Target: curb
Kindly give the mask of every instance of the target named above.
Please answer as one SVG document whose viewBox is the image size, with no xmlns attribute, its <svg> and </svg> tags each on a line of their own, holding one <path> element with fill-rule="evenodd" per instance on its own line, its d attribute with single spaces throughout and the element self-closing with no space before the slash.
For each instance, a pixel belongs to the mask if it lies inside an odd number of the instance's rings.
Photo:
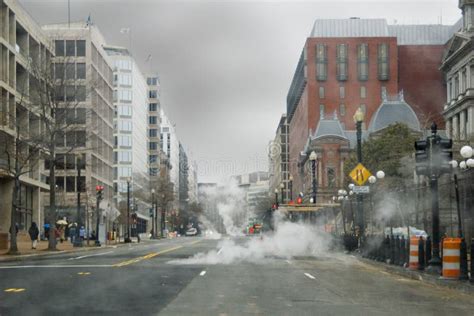
<svg viewBox="0 0 474 316">
<path fill-rule="evenodd" d="M 384 269 L 387 272 L 411 279 L 416 281 L 425 282 L 432 285 L 445 287 L 456 290 L 462 291 L 470 294 L 474 293 L 474 285 L 471 285 L 468 280 L 464 281 L 458 280 L 448 280 L 438 276 L 416 271 L 408 270 L 402 267 L 385 264 L 381 263 L 368 259 L 357 256 L 358 260 L 364 263 Z"/>
</svg>

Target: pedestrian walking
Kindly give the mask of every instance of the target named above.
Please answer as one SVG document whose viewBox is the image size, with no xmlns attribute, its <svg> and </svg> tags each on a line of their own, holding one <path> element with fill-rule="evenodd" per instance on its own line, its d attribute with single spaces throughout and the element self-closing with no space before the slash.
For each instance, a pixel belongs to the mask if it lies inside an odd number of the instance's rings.
<svg viewBox="0 0 474 316">
<path fill-rule="evenodd" d="M 71 224 L 71 225 L 69 229 L 69 234 L 71 243 L 73 243 L 73 245 L 76 238 L 77 230 L 77 226 L 76 228 L 77 224 L 75 223 Z"/>
<path fill-rule="evenodd" d="M 44 236 L 46 240 L 49 240 L 50 225 L 49 223 L 45 223 L 44 226 Z"/>
<path fill-rule="evenodd" d="M 28 231 L 30 238 L 32 242 L 32 249 L 36 249 L 38 236 L 39 236 L 39 230 L 37 224 L 34 222 L 33 221 Z"/>
</svg>

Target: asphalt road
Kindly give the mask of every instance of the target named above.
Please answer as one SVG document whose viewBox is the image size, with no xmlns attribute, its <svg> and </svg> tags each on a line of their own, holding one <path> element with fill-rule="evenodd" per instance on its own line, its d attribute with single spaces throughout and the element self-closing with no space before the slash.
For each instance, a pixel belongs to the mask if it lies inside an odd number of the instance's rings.
<svg viewBox="0 0 474 316">
<path fill-rule="evenodd" d="M 173 240 L 152 241 L 73 254 L 60 254 L 17 262 L 0 262 L 0 315 L 206 315 L 474 315 L 474 297 L 454 290 L 436 287 L 390 274 L 376 267 L 359 262 L 355 257 L 340 254 L 325 258 L 270 258 L 260 263 L 236 262 L 229 264 L 187 264 L 186 259 L 196 254 L 212 251 L 219 257 L 218 241 L 199 238 L 182 238 Z"/>
</svg>

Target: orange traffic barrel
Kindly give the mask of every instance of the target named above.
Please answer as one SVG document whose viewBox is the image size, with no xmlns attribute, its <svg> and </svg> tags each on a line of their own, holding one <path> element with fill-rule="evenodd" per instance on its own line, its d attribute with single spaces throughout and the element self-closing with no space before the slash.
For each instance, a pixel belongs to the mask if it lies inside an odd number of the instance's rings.
<svg viewBox="0 0 474 316">
<path fill-rule="evenodd" d="M 460 275 L 460 254 L 461 238 L 443 238 L 443 250 L 442 277 L 450 279 L 458 279 Z"/>
<path fill-rule="evenodd" d="M 409 260 L 409 269 L 412 270 L 417 270 L 419 265 L 419 253 L 418 248 L 419 238 L 415 236 L 410 237 Z"/>
</svg>

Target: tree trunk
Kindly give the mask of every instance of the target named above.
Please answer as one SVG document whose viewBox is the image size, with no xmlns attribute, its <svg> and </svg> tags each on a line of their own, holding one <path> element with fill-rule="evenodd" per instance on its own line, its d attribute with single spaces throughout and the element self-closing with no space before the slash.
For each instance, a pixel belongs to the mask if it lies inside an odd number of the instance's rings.
<svg viewBox="0 0 474 316">
<path fill-rule="evenodd" d="M 17 201 L 19 196 L 20 184 L 19 177 L 15 176 L 13 193 L 12 198 L 11 214 L 10 237 L 10 246 L 8 254 L 19 254 L 17 243 L 16 222 L 17 209 L 17 205 L 19 205 L 18 201 Z M 15 162 L 15 166 L 17 169 L 18 162 Z"/>
<path fill-rule="evenodd" d="M 56 238 L 55 234 L 56 226 L 55 228 L 56 214 L 55 193 L 56 189 L 55 184 L 55 155 L 54 140 L 54 136 L 52 141 L 51 139 L 51 149 L 49 158 L 49 184 L 50 188 L 49 197 L 49 206 L 50 204 L 49 211 L 48 222 L 50 225 L 49 235 L 48 250 L 56 250 Z"/>
</svg>

